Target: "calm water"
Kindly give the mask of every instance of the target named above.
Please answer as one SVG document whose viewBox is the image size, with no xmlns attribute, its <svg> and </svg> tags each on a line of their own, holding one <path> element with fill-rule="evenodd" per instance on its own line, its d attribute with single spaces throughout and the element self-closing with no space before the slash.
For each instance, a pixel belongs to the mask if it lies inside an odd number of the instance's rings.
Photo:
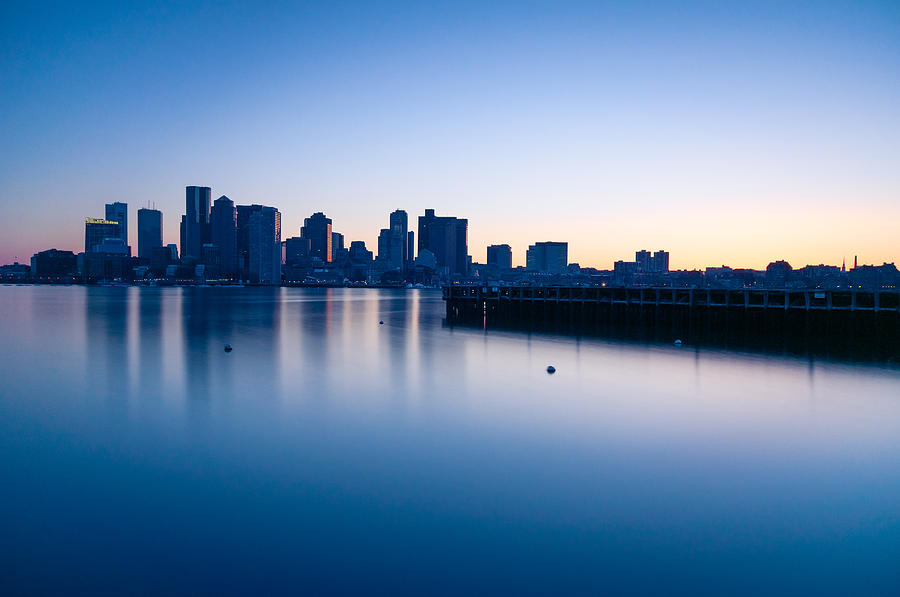
<svg viewBox="0 0 900 597">
<path fill-rule="evenodd" d="M 662 592 L 900 594 L 900 371 L 709 351 L 445 327 L 440 294 L 428 291 L 30 287 L 0 287 L 0 593 L 346 592 L 361 593 L 658 593 Z"/>
</svg>

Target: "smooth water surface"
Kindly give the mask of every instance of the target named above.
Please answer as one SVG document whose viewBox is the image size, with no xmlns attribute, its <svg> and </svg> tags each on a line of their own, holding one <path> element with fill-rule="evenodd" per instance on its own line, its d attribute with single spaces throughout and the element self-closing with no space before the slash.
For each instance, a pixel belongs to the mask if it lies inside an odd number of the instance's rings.
<svg viewBox="0 0 900 597">
<path fill-rule="evenodd" d="M 731 353 L 447 327 L 439 292 L 355 289 L 0 287 L 0 593 L 405 593 L 432 594 L 711 593 L 900 594 L 900 371 Z"/>
</svg>

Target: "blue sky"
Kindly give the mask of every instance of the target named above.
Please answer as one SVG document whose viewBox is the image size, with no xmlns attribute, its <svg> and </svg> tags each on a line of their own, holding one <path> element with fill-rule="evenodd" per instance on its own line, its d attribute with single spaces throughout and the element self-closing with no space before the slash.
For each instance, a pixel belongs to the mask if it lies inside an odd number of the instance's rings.
<svg viewBox="0 0 900 597">
<path fill-rule="evenodd" d="M 673 267 L 729 264 L 758 267 L 780 257 L 799 265 L 859 256 L 865 262 L 895 261 L 900 250 L 900 4 L 896 3 L 571 3 L 327 3 L 37 4 L 1 7 L 0 82 L 0 262 L 52 246 L 77 250 L 83 241 L 83 216 L 102 216 L 104 202 L 124 199 L 131 207 L 132 244 L 136 244 L 136 208 L 153 201 L 165 213 L 165 240 L 176 243 L 185 185 L 204 184 L 240 203 L 273 204 L 283 212 L 284 236 L 296 235 L 303 218 L 322 209 L 349 239 L 373 243 L 391 210 L 404 207 L 414 217 L 428 207 L 470 220 L 470 253 L 483 262 L 486 243 L 510 243 L 520 264 L 529 241 L 569 240 L 570 260 L 605 268 L 643 248 L 671 250 Z"/>
</svg>

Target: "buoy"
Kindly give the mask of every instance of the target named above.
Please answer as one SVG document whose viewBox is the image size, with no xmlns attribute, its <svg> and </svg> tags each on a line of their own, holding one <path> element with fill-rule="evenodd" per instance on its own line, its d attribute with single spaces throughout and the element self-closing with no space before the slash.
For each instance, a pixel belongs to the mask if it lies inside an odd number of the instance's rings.
<svg viewBox="0 0 900 597">
<path fill-rule="evenodd" d="M 555 367 L 551 365 L 547 367 L 547 372 L 548 374 L 552 374 L 556 371 Z"/>
<path fill-rule="evenodd" d="M 232 350 L 232 346 L 229 344 L 225 344 L 224 348 L 225 352 L 231 352 Z"/>
<path fill-rule="evenodd" d="M 378 322 L 380 323 L 378 324 L 382 325 L 384 324 L 383 320 Z"/>
<path fill-rule="evenodd" d="M 682 340 L 680 339 L 676 339 L 674 342 L 675 346 L 681 346 L 682 344 Z"/>
</svg>

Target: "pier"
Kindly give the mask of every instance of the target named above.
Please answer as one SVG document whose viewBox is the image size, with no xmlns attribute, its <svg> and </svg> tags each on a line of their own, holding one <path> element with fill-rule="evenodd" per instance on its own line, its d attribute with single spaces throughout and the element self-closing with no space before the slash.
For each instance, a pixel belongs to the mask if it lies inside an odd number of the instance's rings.
<svg viewBox="0 0 900 597">
<path fill-rule="evenodd" d="M 859 355 L 865 359 L 900 361 L 900 290 L 744 289 L 689 289 L 685 288 L 480 286 L 452 285 L 443 287 L 448 323 L 593 335 L 609 335 L 666 342 L 678 339 L 687 343 L 720 345 L 804 353 L 810 351 L 846 356 Z"/>
</svg>

